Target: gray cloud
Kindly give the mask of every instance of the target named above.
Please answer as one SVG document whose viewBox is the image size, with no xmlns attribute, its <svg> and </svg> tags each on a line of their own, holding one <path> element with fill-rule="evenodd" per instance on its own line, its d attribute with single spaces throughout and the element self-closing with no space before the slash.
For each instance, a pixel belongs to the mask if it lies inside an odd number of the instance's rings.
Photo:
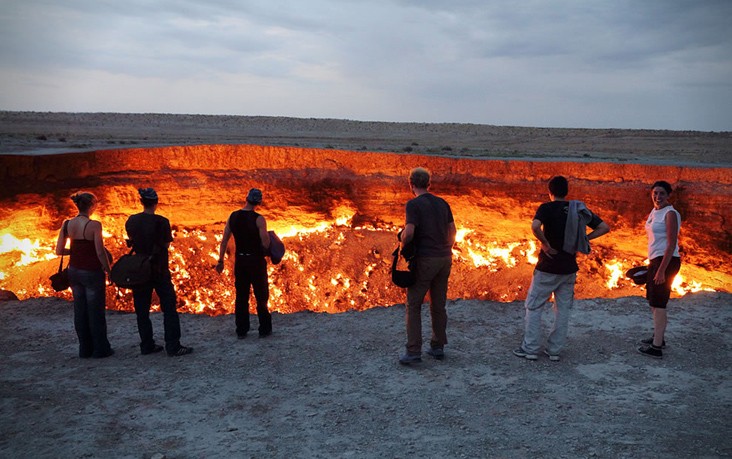
<svg viewBox="0 0 732 459">
<path fill-rule="evenodd" d="M 324 0 L 300 1 L 86 1 L 10 0 L 0 15 L 0 86 L 10 88 L 0 95 L 0 109 L 40 110 L 186 112 L 325 117 L 395 121 L 461 122 L 572 127 L 615 127 L 732 130 L 732 61 L 732 36 L 727 30 L 728 17 L 732 17 L 732 2 L 638 1 L 499 1 L 375 0 L 371 2 Z"/>
</svg>

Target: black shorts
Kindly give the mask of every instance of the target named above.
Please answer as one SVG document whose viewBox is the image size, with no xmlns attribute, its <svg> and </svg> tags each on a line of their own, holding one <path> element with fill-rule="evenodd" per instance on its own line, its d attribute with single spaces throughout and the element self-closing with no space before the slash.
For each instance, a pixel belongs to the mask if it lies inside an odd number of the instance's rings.
<svg viewBox="0 0 732 459">
<path fill-rule="evenodd" d="M 666 268 L 664 284 L 655 284 L 653 280 L 663 258 L 664 257 L 657 257 L 650 261 L 648 269 L 646 287 L 646 297 L 651 307 L 660 308 L 666 308 L 670 295 L 672 284 L 676 275 L 679 271 L 681 263 L 679 257 L 673 257 Z"/>
</svg>

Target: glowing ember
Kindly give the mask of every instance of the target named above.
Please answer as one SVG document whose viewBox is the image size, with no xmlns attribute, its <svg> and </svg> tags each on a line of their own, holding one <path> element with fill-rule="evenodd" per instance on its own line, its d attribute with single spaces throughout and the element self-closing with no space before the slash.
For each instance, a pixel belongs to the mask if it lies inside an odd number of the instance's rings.
<svg viewBox="0 0 732 459">
<path fill-rule="evenodd" d="M 21 240 L 10 234 L 5 234 L 0 237 L 0 255 L 9 254 L 13 252 L 19 252 L 20 259 L 12 264 L 15 266 L 25 266 L 43 260 L 48 260 L 56 258 L 55 249 L 51 249 L 52 245 L 48 243 L 43 243 L 39 240 L 31 241 L 27 238 Z"/>
<path fill-rule="evenodd" d="M 625 272 L 623 266 L 621 262 L 617 260 L 611 260 L 605 264 L 605 267 L 609 273 L 609 277 L 606 283 L 607 288 L 611 289 L 618 288 L 620 279 L 623 278 Z"/>
<path fill-rule="evenodd" d="M 401 155 L 246 146 L 207 146 L 165 149 L 117 151 L 62 155 L 37 159 L 3 157 L 9 175 L 3 177 L 13 191 L 2 198 L 0 220 L 0 288 L 14 291 L 19 298 L 54 295 L 70 299 L 70 292 L 54 293 L 47 278 L 59 265 L 54 250 L 59 225 L 74 212 L 66 196 L 79 189 L 88 189 L 102 199 L 96 217 L 103 222 L 105 243 L 116 259 L 126 251 L 124 223 L 129 215 L 140 211 L 135 186 L 150 182 L 162 197 L 159 212 L 171 220 L 175 237 L 170 249 L 170 264 L 181 311 L 216 315 L 234 312 L 233 257 L 229 255 L 222 275 L 214 272 L 224 221 L 242 202 L 242 190 L 254 185 L 264 190 L 265 199 L 261 209 L 270 227 L 283 239 L 288 250 L 281 264 L 270 267 L 270 309 L 285 313 L 298 311 L 337 312 L 403 303 L 405 292 L 390 283 L 391 253 L 397 245 L 396 234 L 403 224 L 405 203 L 410 197 L 405 178 L 409 168 L 420 164 L 435 171 L 434 191 L 451 203 L 458 227 L 449 297 L 512 301 L 524 299 L 540 249 L 529 229 L 533 210 L 546 198 L 545 181 L 557 171 L 576 177 L 577 194 L 595 199 L 589 206 L 612 224 L 613 232 L 594 246 L 591 255 L 579 257 L 581 275 L 576 297 L 640 295 L 643 289 L 624 277 L 625 271 L 645 259 L 645 236 L 641 226 L 649 207 L 646 190 L 647 170 L 625 165 L 622 170 L 627 187 L 617 191 L 617 182 L 603 183 L 607 165 L 489 161 Z M 693 209 L 696 202 L 709 202 L 687 192 L 680 208 L 694 217 L 682 225 L 682 270 L 673 287 L 676 295 L 703 290 L 726 290 L 732 283 L 732 257 L 713 246 L 719 243 L 685 236 L 703 234 L 692 226 L 707 216 Z M 681 170 L 666 171 L 654 166 L 653 175 L 670 175 L 702 187 L 724 188 L 725 174 L 711 173 L 694 178 Z M 113 309 L 132 310 L 131 292 L 109 287 L 108 306 Z M 43 183 L 43 194 L 31 186 Z"/>
</svg>

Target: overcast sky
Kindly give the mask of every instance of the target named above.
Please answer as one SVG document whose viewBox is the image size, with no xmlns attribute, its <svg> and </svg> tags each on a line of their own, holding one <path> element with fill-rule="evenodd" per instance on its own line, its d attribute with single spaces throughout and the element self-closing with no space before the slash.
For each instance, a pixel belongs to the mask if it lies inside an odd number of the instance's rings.
<svg viewBox="0 0 732 459">
<path fill-rule="evenodd" d="M 616 0 L 508 0 L 288 0 L 0 0 L 0 110 L 264 115 L 382 121 L 451 122 L 544 127 L 649 128 L 732 132 L 732 1 Z"/>
</svg>

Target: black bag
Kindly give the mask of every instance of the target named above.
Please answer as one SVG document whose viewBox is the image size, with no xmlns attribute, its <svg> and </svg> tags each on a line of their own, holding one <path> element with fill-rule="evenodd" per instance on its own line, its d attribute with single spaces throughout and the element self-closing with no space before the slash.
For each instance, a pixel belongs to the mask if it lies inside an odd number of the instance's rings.
<svg viewBox="0 0 732 459">
<path fill-rule="evenodd" d="M 285 246 L 281 239 L 276 235 L 274 231 L 268 231 L 270 239 L 270 245 L 267 251 L 266 256 L 268 256 L 273 264 L 279 264 L 284 256 L 285 252 Z"/>
<path fill-rule="evenodd" d="M 632 280 L 635 284 L 639 285 L 643 285 L 647 283 L 648 266 L 639 266 L 629 269 L 626 273 L 626 277 Z"/>
<path fill-rule="evenodd" d="M 150 282 L 152 278 L 152 271 L 151 256 L 138 254 L 131 252 L 122 256 L 114 264 L 111 269 L 110 278 L 113 283 L 118 287 L 123 288 L 132 288 Z"/>
<path fill-rule="evenodd" d="M 392 282 L 399 287 L 403 288 L 407 288 L 413 286 L 416 282 L 416 277 L 415 273 L 411 269 L 411 261 L 409 264 L 409 270 L 405 271 L 397 269 L 397 265 L 399 256 L 399 247 L 397 247 L 392 254 L 393 256 L 392 271 L 391 269 Z"/>
<path fill-rule="evenodd" d="M 54 290 L 58 292 L 63 291 L 69 288 L 70 284 L 68 274 L 68 268 L 60 269 L 60 267 L 58 272 L 50 276 L 51 285 Z"/>
<path fill-rule="evenodd" d="M 63 269 L 63 260 L 64 256 L 62 251 L 62 254 L 58 270 L 57 272 L 50 276 L 51 285 L 54 290 L 58 292 L 63 291 L 69 288 L 70 284 L 68 274 L 68 267 Z M 64 222 L 63 228 L 64 242 L 67 237 L 67 230 L 68 220 Z"/>
</svg>

